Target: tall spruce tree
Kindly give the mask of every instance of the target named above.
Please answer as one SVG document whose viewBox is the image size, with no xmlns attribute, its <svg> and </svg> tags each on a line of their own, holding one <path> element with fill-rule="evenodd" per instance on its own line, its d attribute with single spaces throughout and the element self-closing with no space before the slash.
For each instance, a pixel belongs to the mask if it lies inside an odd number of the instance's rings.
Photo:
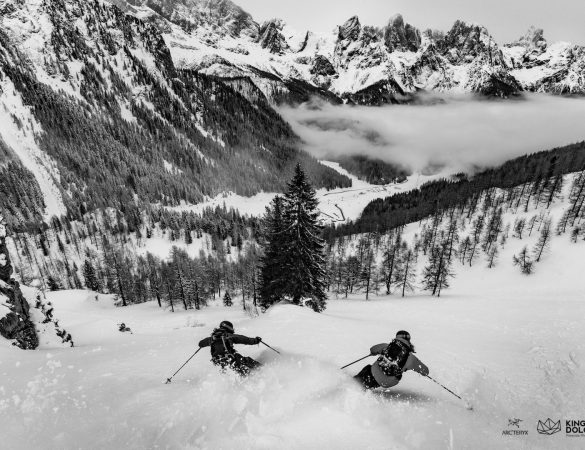
<svg viewBox="0 0 585 450">
<path fill-rule="evenodd" d="M 307 304 L 318 312 L 324 311 L 326 303 L 325 282 L 325 265 L 324 250 L 325 244 L 322 238 L 322 227 L 318 221 L 319 213 L 316 195 L 300 165 L 297 164 L 294 175 L 288 186 L 284 201 L 283 221 L 285 228 L 285 237 L 283 274 L 286 278 L 285 293 L 296 304 L 307 298 Z"/>
<path fill-rule="evenodd" d="M 262 260 L 262 284 L 261 289 L 262 305 L 266 307 L 283 298 L 288 298 L 295 304 L 299 304 L 303 301 L 317 312 L 324 311 L 326 303 L 325 282 L 326 276 L 324 250 L 325 244 L 322 238 L 322 227 L 318 221 L 319 213 L 316 195 L 301 167 L 297 164 L 294 175 L 281 202 L 281 213 L 277 208 L 279 201 L 274 201 L 268 216 L 268 231 L 265 244 L 265 254 Z"/>
<path fill-rule="evenodd" d="M 89 260 L 85 260 L 83 268 L 83 275 L 85 280 L 85 284 L 88 289 L 98 292 L 101 287 L 94 268 Z"/>
<path fill-rule="evenodd" d="M 284 261 L 284 256 L 283 247 L 285 238 L 284 233 L 283 215 L 282 211 L 283 205 L 283 198 L 277 195 L 273 200 L 271 204 L 267 209 L 264 221 L 265 234 L 263 237 L 264 254 L 261 260 L 260 289 L 260 303 L 263 308 L 267 308 L 276 302 L 282 299 L 284 295 L 284 284 L 285 280 L 282 271 L 282 265 Z"/>
</svg>

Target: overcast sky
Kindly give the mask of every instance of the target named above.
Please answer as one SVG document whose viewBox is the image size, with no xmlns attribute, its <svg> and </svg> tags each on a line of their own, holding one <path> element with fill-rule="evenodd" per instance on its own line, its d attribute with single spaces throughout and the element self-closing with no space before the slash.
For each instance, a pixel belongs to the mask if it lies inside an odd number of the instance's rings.
<svg viewBox="0 0 585 450">
<path fill-rule="evenodd" d="M 327 31 L 342 23 L 351 16 L 358 15 L 363 24 L 379 26 L 384 25 L 392 15 L 399 12 L 403 15 L 406 21 L 422 29 L 429 28 L 448 30 L 456 19 L 463 19 L 483 24 L 498 42 L 503 43 L 515 40 L 527 30 L 531 24 L 544 29 L 547 40 L 552 41 L 562 40 L 585 45 L 585 0 L 233 0 L 238 4 L 252 14 L 257 21 L 278 17 L 300 30 Z"/>
</svg>

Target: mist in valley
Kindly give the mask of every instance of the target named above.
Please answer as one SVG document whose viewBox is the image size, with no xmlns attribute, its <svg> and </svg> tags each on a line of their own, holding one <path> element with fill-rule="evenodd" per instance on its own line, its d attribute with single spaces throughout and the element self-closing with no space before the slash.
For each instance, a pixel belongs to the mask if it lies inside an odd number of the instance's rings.
<svg viewBox="0 0 585 450">
<path fill-rule="evenodd" d="M 333 105 L 317 100 L 295 107 L 281 107 L 281 113 L 305 143 L 305 149 L 319 159 L 334 159 L 355 155 L 363 155 L 401 167 L 411 172 L 428 173 L 472 172 L 485 168 L 496 166 L 511 158 L 584 140 L 585 136 L 585 99 L 556 97 L 546 95 L 530 94 L 514 100 L 483 100 L 470 96 L 458 96 L 442 97 L 441 102 L 423 105 L 392 105 L 380 107 Z"/>
</svg>

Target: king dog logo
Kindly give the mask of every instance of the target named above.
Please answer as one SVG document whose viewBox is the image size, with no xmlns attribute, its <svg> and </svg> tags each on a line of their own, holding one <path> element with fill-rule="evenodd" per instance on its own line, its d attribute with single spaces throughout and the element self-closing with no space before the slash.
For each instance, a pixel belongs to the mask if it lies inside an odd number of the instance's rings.
<svg viewBox="0 0 585 450">
<path fill-rule="evenodd" d="M 585 420 L 565 420 L 566 430 L 566 435 L 570 437 L 585 437 Z"/>
<path fill-rule="evenodd" d="M 514 418 L 512 419 L 508 419 L 508 428 L 512 428 L 513 429 L 507 429 L 502 431 L 502 435 L 507 436 L 521 436 L 528 435 L 528 431 L 526 430 L 520 430 L 520 425 L 521 419 Z M 517 428 L 515 430 L 514 427 L 515 427 Z"/>
<path fill-rule="evenodd" d="M 549 418 L 544 421 L 539 420 L 537 426 L 537 430 L 539 434 L 548 435 L 552 435 L 557 433 L 561 431 L 561 421 L 559 420 L 555 422 Z"/>
</svg>

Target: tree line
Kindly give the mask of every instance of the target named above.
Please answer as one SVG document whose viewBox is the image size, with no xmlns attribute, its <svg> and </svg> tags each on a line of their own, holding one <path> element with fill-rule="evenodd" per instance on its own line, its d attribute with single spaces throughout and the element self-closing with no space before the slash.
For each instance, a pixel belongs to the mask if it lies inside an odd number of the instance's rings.
<svg viewBox="0 0 585 450">
<path fill-rule="evenodd" d="M 531 200 L 535 194 L 543 201 L 550 203 L 558 192 L 562 175 L 585 169 L 585 141 L 547 151 L 527 155 L 511 160 L 496 168 L 485 170 L 470 177 L 460 173 L 452 179 L 444 179 L 426 183 L 417 189 L 374 200 L 367 205 L 359 219 L 345 224 L 332 224 L 325 229 L 326 241 L 331 241 L 341 236 L 377 231 L 381 232 L 418 221 L 437 212 L 457 206 L 477 197 L 486 190 L 496 188 L 507 189 L 530 184 L 530 191 L 525 199 Z"/>
<path fill-rule="evenodd" d="M 555 235 L 569 234 L 573 243 L 585 238 L 585 170 L 570 177 L 560 177 L 549 170 L 550 178 L 527 183 L 506 189 L 487 189 L 448 209 L 440 209 L 420 221 L 418 231 L 409 239 L 405 239 L 403 225 L 383 232 L 375 231 L 352 236 L 343 236 L 327 244 L 323 240 L 315 194 L 302 168 L 298 167 L 284 195 L 275 197 L 262 220 L 242 217 L 235 211 L 224 208 L 207 209 L 201 214 L 174 212 L 164 208 L 155 208 L 133 229 L 120 212 L 110 210 L 97 214 L 86 214 L 84 221 L 53 220 L 50 227 L 33 236 L 17 232 L 12 238 L 16 252 L 15 264 L 21 279 L 31 281 L 40 276 L 49 289 L 86 288 L 116 294 L 122 306 L 152 300 L 173 310 L 177 308 L 202 308 L 212 298 L 222 298 L 226 305 L 233 305 L 235 296 L 240 295 L 247 310 L 265 309 L 283 300 L 306 305 L 318 311 L 325 309 L 327 292 L 348 297 L 351 293 L 365 293 L 366 298 L 378 293 L 407 295 L 421 288 L 438 297 L 454 279 L 456 264 L 472 266 L 482 261 L 488 269 L 498 266 L 501 251 L 511 239 L 523 240 L 537 234 L 537 243 L 514 254 L 513 263 L 525 274 L 531 274 L 549 250 Z M 139 245 L 155 237 L 162 237 L 171 244 L 176 243 L 167 259 L 151 254 L 139 255 Z M 568 191 L 567 207 L 556 224 L 552 222 L 547 210 L 560 199 L 563 188 Z M 188 250 L 193 243 L 203 244 L 197 255 Z M 514 215 L 514 221 L 505 223 L 505 213 Z"/>
</svg>

